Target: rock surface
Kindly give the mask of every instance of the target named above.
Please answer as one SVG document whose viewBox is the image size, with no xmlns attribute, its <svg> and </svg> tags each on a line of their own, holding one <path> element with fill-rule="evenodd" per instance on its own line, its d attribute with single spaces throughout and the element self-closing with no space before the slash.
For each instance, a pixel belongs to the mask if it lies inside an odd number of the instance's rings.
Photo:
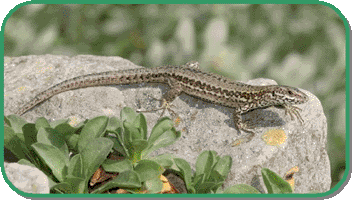
<svg viewBox="0 0 352 200">
<path fill-rule="evenodd" d="M 182 130 L 182 136 L 176 143 L 166 148 L 159 149 L 155 154 L 171 153 L 188 161 L 194 169 L 197 156 L 204 150 L 214 150 L 221 156 L 230 155 L 233 161 L 232 168 L 224 186 L 225 188 L 235 184 L 252 184 L 259 177 L 259 188 L 266 190 L 262 180 L 260 171 L 262 167 L 268 168 L 282 176 L 293 167 L 298 166 L 300 171 L 294 175 L 295 181 L 295 193 L 307 193 L 313 190 L 323 192 L 329 191 L 331 182 L 330 171 L 330 165 L 326 149 L 327 135 L 327 124 L 321 103 L 313 94 L 303 90 L 310 98 L 309 102 L 297 106 L 302 109 L 301 115 L 305 122 L 302 126 L 297 119 L 293 120 L 285 114 L 283 109 L 272 107 L 264 109 L 257 109 L 242 116 L 244 120 L 249 120 L 255 124 L 255 137 L 248 143 L 233 146 L 233 141 L 246 135 L 246 134 L 235 129 L 232 117 L 233 109 L 213 104 L 182 94 L 172 103 L 177 107 L 173 109 L 183 119 L 176 129 Z M 4 82 L 5 116 L 14 113 L 18 108 L 40 92 L 67 79 L 90 73 L 141 67 L 119 57 L 81 56 L 69 57 L 65 56 L 43 55 L 40 56 L 5 57 Z M 137 85 L 98 87 L 81 89 L 62 93 L 57 95 L 23 115 L 26 120 L 33 122 L 40 116 L 54 120 L 65 118 L 70 118 L 78 123 L 87 118 L 91 118 L 102 115 L 119 116 L 119 112 L 123 107 L 128 106 L 134 109 L 151 110 L 159 106 L 158 102 L 149 97 L 159 98 L 169 89 L 167 85 L 157 84 L 139 84 Z M 160 112 L 144 113 L 147 119 L 149 132 L 158 119 Z M 274 81 L 266 79 L 251 80 L 248 84 L 258 85 L 273 84 Z M 266 138 L 272 136 L 279 138 L 280 144 L 274 145 L 267 140 L 263 139 L 264 134 Z"/>
<path fill-rule="evenodd" d="M 15 187 L 24 192 L 29 193 L 35 193 L 48 194 L 49 192 L 49 182 L 47 176 L 41 171 L 34 167 L 23 165 L 22 165 L 15 163 L 4 163 L 5 170 L 7 178 L 8 178 Z"/>
</svg>

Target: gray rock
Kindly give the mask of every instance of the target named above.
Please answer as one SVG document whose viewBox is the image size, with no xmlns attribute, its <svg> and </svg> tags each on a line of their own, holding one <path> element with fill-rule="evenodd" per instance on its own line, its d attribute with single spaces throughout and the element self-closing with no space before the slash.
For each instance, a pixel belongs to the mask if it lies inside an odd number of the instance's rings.
<svg viewBox="0 0 352 200">
<path fill-rule="evenodd" d="M 18 163 L 6 163 L 5 161 L 4 165 L 7 178 L 8 178 L 15 187 L 24 192 L 29 193 L 35 193 L 48 194 L 49 192 L 49 182 L 47 177 L 43 172 L 36 168 L 31 166 L 16 164 Z"/>
<path fill-rule="evenodd" d="M 302 109 L 301 115 L 305 122 L 302 126 L 297 119 L 293 120 L 287 115 L 283 109 L 272 107 L 264 109 L 257 109 L 242 116 L 244 120 L 249 120 L 255 124 L 255 137 L 249 142 L 233 147 L 233 141 L 247 135 L 235 129 L 232 117 L 233 109 L 213 104 L 182 94 L 172 103 L 177 107 L 173 110 L 180 116 L 182 120 L 177 129 L 182 131 L 182 136 L 175 144 L 159 150 L 154 154 L 171 153 L 188 161 L 194 170 L 197 156 L 204 150 L 214 150 L 221 156 L 230 155 L 233 160 L 231 171 L 224 187 L 242 183 L 250 185 L 259 174 L 260 182 L 258 188 L 265 188 L 261 177 L 260 168 L 265 167 L 271 169 L 281 176 L 294 166 L 298 166 L 300 170 L 294 176 L 296 182 L 295 187 L 295 193 L 307 193 L 313 190 L 323 192 L 329 191 L 331 182 L 329 158 L 326 151 L 327 133 L 327 122 L 320 102 L 313 94 L 303 90 L 310 98 L 309 102 L 297 106 Z M 39 56 L 5 57 L 5 116 L 13 113 L 23 104 L 40 92 L 64 80 L 85 74 L 114 70 L 119 70 L 139 67 L 128 61 L 118 57 L 80 56 L 70 57 L 64 56 L 45 55 Z M 55 96 L 22 116 L 27 120 L 32 121 L 41 116 L 54 120 L 65 118 L 70 118 L 74 124 L 86 119 L 102 115 L 119 115 L 121 108 L 128 106 L 134 109 L 151 110 L 158 107 L 160 103 L 149 97 L 160 98 L 168 89 L 168 85 L 156 84 L 140 84 L 136 85 L 87 88 L 65 92 Z M 271 146 L 261 138 L 264 134 L 275 135 L 275 133 L 285 133 L 279 139 L 287 139 L 282 144 Z M 160 112 L 145 113 L 150 131 L 158 119 Z M 272 84 L 273 80 L 263 79 L 249 81 L 249 84 L 257 85 Z"/>
</svg>

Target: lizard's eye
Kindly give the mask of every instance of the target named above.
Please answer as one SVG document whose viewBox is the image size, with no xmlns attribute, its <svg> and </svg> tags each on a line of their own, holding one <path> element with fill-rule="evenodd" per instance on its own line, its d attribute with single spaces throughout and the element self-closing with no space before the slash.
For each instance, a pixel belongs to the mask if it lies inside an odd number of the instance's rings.
<svg viewBox="0 0 352 200">
<path fill-rule="evenodd" d="M 289 90 L 288 92 L 291 96 L 293 94 L 292 91 Z"/>
</svg>

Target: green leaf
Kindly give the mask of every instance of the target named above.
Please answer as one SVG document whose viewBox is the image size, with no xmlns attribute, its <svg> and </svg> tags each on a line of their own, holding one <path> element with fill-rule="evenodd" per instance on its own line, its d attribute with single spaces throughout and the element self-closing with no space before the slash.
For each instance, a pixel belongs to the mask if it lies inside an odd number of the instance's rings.
<svg viewBox="0 0 352 200">
<path fill-rule="evenodd" d="M 224 183 L 224 181 L 219 181 L 215 182 L 215 184 L 211 189 L 213 193 L 216 193 L 217 192 L 220 187 L 221 189 L 221 187 Z M 208 181 L 211 182 L 213 181 Z"/>
<path fill-rule="evenodd" d="M 73 127 L 70 125 L 66 123 L 62 123 L 64 124 L 59 124 L 53 129 L 56 131 L 60 134 L 64 136 L 68 136 L 74 134 L 77 129 L 78 128 Z"/>
<path fill-rule="evenodd" d="M 50 122 L 50 126 L 55 129 L 57 125 L 68 123 L 70 120 L 68 119 L 58 119 L 60 120 L 56 120 L 52 122 Z"/>
<path fill-rule="evenodd" d="M 223 191 L 222 187 L 218 187 L 215 191 L 214 193 L 217 194 L 222 194 L 223 192 Z"/>
<path fill-rule="evenodd" d="M 15 136 L 16 134 L 18 138 L 24 143 L 25 141 L 24 136 L 22 130 L 20 131 L 22 132 L 17 132 L 17 133 L 13 131 L 15 130 L 11 127 L 5 125 L 4 127 L 8 127 L 5 129 L 9 130 L 13 130 L 10 132 L 13 133 Z"/>
<path fill-rule="evenodd" d="M 76 131 L 80 129 L 85 126 L 85 124 L 90 120 L 87 119 L 83 121 L 73 127 L 74 129 L 75 127 Z"/>
<path fill-rule="evenodd" d="M 147 149 L 143 153 L 143 157 L 148 156 L 151 152 L 156 150 L 162 147 L 165 147 L 170 145 L 177 141 L 177 139 L 181 136 L 181 132 L 177 131 L 176 130 L 173 126 L 173 122 L 169 119 L 168 118 L 164 118 L 160 120 L 159 121 L 153 128 L 151 135 L 148 140 L 149 145 Z"/>
<path fill-rule="evenodd" d="M 125 134 L 124 133 L 125 143 L 126 145 L 130 143 L 134 140 L 138 139 L 142 139 L 141 130 L 134 125 L 133 123 L 125 121 L 123 124 L 124 128 Z"/>
<path fill-rule="evenodd" d="M 135 119 L 137 117 L 137 113 L 132 109 L 129 107 L 125 107 L 121 110 L 120 115 L 121 121 L 124 122 L 126 121 L 132 123 Z"/>
<path fill-rule="evenodd" d="M 159 156 L 149 158 L 149 159 L 154 161 L 156 162 L 165 168 L 169 168 L 175 170 L 175 171 L 179 171 L 179 169 L 176 165 L 173 159 L 176 158 L 177 158 L 174 154 L 164 153 L 166 154 L 157 155 Z M 172 161 L 172 165 L 170 165 L 171 163 L 168 161 Z"/>
<path fill-rule="evenodd" d="M 145 181 L 143 185 L 144 185 L 144 187 L 148 192 L 149 193 L 156 193 L 161 192 L 162 188 L 163 188 L 163 184 L 159 177 L 154 177 L 156 178 L 150 179 Z"/>
<path fill-rule="evenodd" d="M 65 138 L 66 142 L 68 147 L 71 151 L 78 152 L 78 143 L 80 136 L 76 134 L 71 134 L 73 135 L 67 136 Z"/>
<path fill-rule="evenodd" d="M 219 191 L 220 188 L 221 190 L 221 187 L 224 183 L 224 181 L 220 182 L 216 182 L 212 188 L 211 189 L 211 193 L 215 193 Z"/>
<path fill-rule="evenodd" d="M 216 184 L 217 183 L 211 182 L 202 182 L 204 183 L 200 183 L 200 184 L 195 186 L 196 193 L 198 194 L 211 193 L 212 188 L 215 188 Z"/>
<path fill-rule="evenodd" d="M 130 156 L 129 159 L 133 162 L 131 163 L 135 163 L 142 159 L 142 151 L 148 147 L 148 142 L 145 140 L 141 139 L 137 140 L 138 139 L 134 140 L 133 140 L 131 144 L 127 146 L 128 151 Z"/>
<path fill-rule="evenodd" d="M 210 151 L 204 151 L 197 157 L 196 164 L 196 169 L 195 176 L 200 176 L 198 175 L 204 174 L 204 178 L 203 181 L 207 180 L 210 175 L 212 167 L 213 167 L 215 158 L 214 159 L 214 154 Z"/>
<path fill-rule="evenodd" d="M 30 154 L 29 150 L 25 144 L 24 141 L 19 138 L 12 128 L 8 127 L 9 126 L 4 126 L 4 147 L 5 147 L 9 150 L 19 159 L 29 159 L 26 157 L 30 155 Z"/>
<path fill-rule="evenodd" d="M 11 123 L 7 117 L 8 116 L 4 116 L 4 126 L 6 126 L 11 127 Z"/>
<path fill-rule="evenodd" d="M 139 188 L 142 186 L 141 183 L 139 176 L 135 171 L 129 170 L 127 171 L 121 172 L 116 178 L 108 182 L 96 190 L 91 193 L 93 193 L 97 194 L 98 193 L 102 193 L 107 190 L 118 187 L 121 188 Z"/>
<path fill-rule="evenodd" d="M 69 194 L 73 193 L 72 188 L 70 184 L 65 182 L 60 182 L 62 183 L 59 183 L 50 188 L 51 191 L 52 189 L 55 193 L 64 194 Z"/>
<path fill-rule="evenodd" d="M 269 194 L 273 194 L 292 193 L 292 189 L 290 185 L 278 175 L 274 172 L 266 168 L 262 168 L 261 173 L 262 171 L 263 180 L 265 184 Z"/>
<path fill-rule="evenodd" d="M 65 155 L 56 147 L 51 145 L 39 143 L 36 143 L 32 145 L 33 148 L 40 157 L 49 167 L 52 171 L 55 177 L 61 182 L 63 182 L 65 175 L 65 170 L 66 166 L 68 163 L 68 159 L 67 155 Z"/>
<path fill-rule="evenodd" d="M 85 178 L 84 174 L 83 163 L 82 158 L 80 154 L 77 154 L 71 158 L 68 164 L 67 176 L 72 176 L 81 178 Z"/>
<path fill-rule="evenodd" d="M 214 162 L 213 167 L 221 158 L 217 153 L 217 152 L 213 150 L 209 151 L 212 153 L 214 158 Z"/>
<path fill-rule="evenodd" d="M 6 117 L 5 118 L 5 122 L 9 124 L 9 126 L 13 128 L 14 132 L 19 133 L 23 133 L 22 131 L 22 127 L 26 124 L 28 123 L 22 118 L 16 115 L 10 115 Z"/>
<path fill-rule="evenodd" d="M 114 132 L 120 127 L 122 127 L 122 124 L 120 120 L 116 117 L 113 117 L 109 118 L 108 124 L 106 128 L 107 131 L 114 131 Z"/>
<path fill-rule="evenodd" d="M 52 145 L 58 148 L 63 154 L 63 155 L 67 156 L 67 161 L 69 158 L 69 153 L 67 145 L 66 145 L 64 137 L 55 130 L 51 128 L 40 128 L 38 132 L 37 139 L 38 142 L 44 144 Z"/>
<path fill-rule="evenodd" d="M 129 111 L 128 114 L 124 113 L 126 119 L 122 118 L 123 124 L 123 126 L 125 130 L 125 135 L 126 139 L 125 140 L 126 142 L 130 142 L 135 139 L 142 139 L 146 140 L 147 138 L 147 125 L 145 117 L 143 114 L 140 114 L 136 115 L 133 110 L 133 112 L 128 109 L 127 110 Z"/>
<path fill-rule="evenodd" d="M 233 186 L 232 186 L 225 189 L 223 193 L 240 194 L 261 194 L 257 189 L 249 185 L 243 184 L 238 184 Z"/>
<path fill-rule="evenodd" d="M 191 167 L 188 162 L 183 159 L 179 158 L 175 158 L 173 159 L 176 165 L 179 169 L 181 174 L 182 175 L 185 182 L 186 187 L 188 191 L 190 191 L 194 190 L 193 186 L 192 185 L 192 171 Z"/>
<path fill-rule="evenodd" d="M 204 182 L 204 178 L 205 174 L 201 174 L 199 175 L 194 175 L 192 180 L 193 184 L 192 182 L 193 189 L 194 187 L 193 193 L 198 193 L 196 189 L 197 188 L 199 188 L 199 185 L 203 183 Z"/>
<path fill-rule="evenodd" d="M 158 158 L 156 159 L 152 158 L 151 160 L 155 161 L 156 162 L 164 168 L 171 168 L 174 164 L 174 163 L 171 159 L 163 158 Z"/>
<path fill-rule="evenodd" d="M 103 162 L 107 157 L 111 150 L 113 145 L 113 143 L 110 139 L 106 138 L 97 138 L 95 139 L 91 139 L 86 146 L 86 147 L 81 153 L 84 168 L 85 172 L 85 177 L 91 177 L 93 174 Z"/>
<path fill-rule="evenodd" d="M 86 125 L 82 129 L 78 143 L 78 148 L 79 152 L 83 152 L 82 151 L 90 141 L 103 136 L 105 132 L 108 122 L 108 117 L 104 116 L 99 116 L 101 117 L 96 117 L 88 121 Z"/>
<path fill-rule="evenodd" d="M 40 128 L 50 128 L 50 124 L 49 123 L 44 117 L 41 117 L 37 119 L 35 123 L 35 126 L 38 131 Z"/>
<path fill-rule="evenodd" d="M 16 163 L 23 165 L 32 166 L 33 167 L 37 167 L 35 165 L 26 159 L 21 159 Z"/>
<path fill-rule="evenodd" d="M 173 127 L 173 121 L 166 117 L 162 117 L 153 128 L 150 137 L 149 136 L 148 141 L 151 145 L 152 144 L 163 134 L 167 131 L 172 129 Z"/>
<path fill-rule="evenodd" d="M 76 177 L 68 177 L 64 182 L 69 184 L 71 193 L 75 194 L 79 194 L 86 193 L 87 190 L 88 192 L 87 182 L 88 181 L 82 178 Z"/>
<path fill-rule="evenodd" d="M 137 163 L 137 164 L 134 171 L 137 172 L 140 178 L 141 182 L 145 182 L 147 180 L 152 179 L 158 177 L 162 174 L 164 170 L 157 162 L 150 160 L 142 160 Z"/>
<path fill-rule="evenodd" d="M 139 114 L 138 114 L 134 121 L 133 120 L 133 124 L 140 130 L 141 139 L 147 140 L 147 124 L 145 116 L 141 113 Z"/>
<path fill-rule="evenodd" d="M 27 146 L 31 146 L 33 144 L 37 142 L 37 130 L 35 126 L 35 124 L 30 123 L 26 123 L 28 124 L 25 124 L 22 128 L 25 141 L 25 143 Z"/>
<path fill-rule="evenodd" d="M 75 177 L 68 177 L 65 181 L 66 182 L 57 183 L 49 189 L 55 193 L 64 194 L 77 194 L 88 193 L 87 180 L 81 178 Z"/>
<path fill-rule="evenodd" d="M 113 160 L 107 159 L 103 162 L 102 167 L 103 167 L 105 171 L 110 172 L 120 172 L 120 173 L 124 171 L 131 170 L 133 169 L 133 166 L 131 161 L 127 159 L 121 160 Z"/>
<path fill-rule="evenodd" d="M 208 181 L 217 183 L 218 182 L 223 182 L 226 178 L 226 176 L 222 176 L 218 171 L 214 170 L 212 170 L 208 179 Z"/>
<path fill-rule="evenodd" d="M 113 148 L 116 151 L 123 155 L 123 157 L 127 157 L 129 156 L 127 148 L 124 146 L 123 142 L 120 142 L 122 141 L 118 139 L 121 137 L 117 136 L 119 137 L 115 137 L 108 135 L 105 137 L 108 138 L 114 143 Z M 114 132 L 112 133 L 116 134 L 118 133 Z"/>
<path fill-rule="evenodd" d="M 54 130 L 61 135 L 63 139 L 64 139 L 67 144 L 68 148 L 74 152 L 77 152 L 77 146 L 79 138 L 79 135 L 74 133 L 79 129 L 77 127 L 73 127 L 70 125 L 66 123 L 62 123 L 64 124 L 58 124 L 55 128 Z"/>
<path fill-rule="evenodd" d="M 232 164 L 232 158 L 229 156 L 223 156 L 223 157 L 219 159 L 217 163 L 216 163 L 214 168 L 213 170 L 218 172 L 222 177 L 226 178 L 228 174 L 230 171 Z"/>
<path fill-rule="evenodd" d="M 148 142 L 150 146 L 148 148 L 144 153 L 143 151 L 143 156 L 147 156 L 152 152 L 160 148 L 168 146 L 176 142 L 177 140 L 180 136 L 181 135 L 179 131 L 176 131 L 173 127 L 172 129 L 165 132 L 152 143 Z"/>
</svg>

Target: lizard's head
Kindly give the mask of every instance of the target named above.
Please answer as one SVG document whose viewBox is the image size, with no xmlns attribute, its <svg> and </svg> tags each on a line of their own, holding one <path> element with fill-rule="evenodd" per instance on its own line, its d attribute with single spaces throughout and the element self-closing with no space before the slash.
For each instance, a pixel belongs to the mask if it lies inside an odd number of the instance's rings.
<svg viewBox="0 0 352 200">
<path fill-rule="evenodd" d="M 274 92 L 273 96 L 277 98 L 284 103 L 295 104 L 301 104 L 306 102 L 310 99 L 309 98 L 306 94 L 299 90 L 299 89 L 287 86 L 278 86 L 273 90 Z"/>
</svg>

